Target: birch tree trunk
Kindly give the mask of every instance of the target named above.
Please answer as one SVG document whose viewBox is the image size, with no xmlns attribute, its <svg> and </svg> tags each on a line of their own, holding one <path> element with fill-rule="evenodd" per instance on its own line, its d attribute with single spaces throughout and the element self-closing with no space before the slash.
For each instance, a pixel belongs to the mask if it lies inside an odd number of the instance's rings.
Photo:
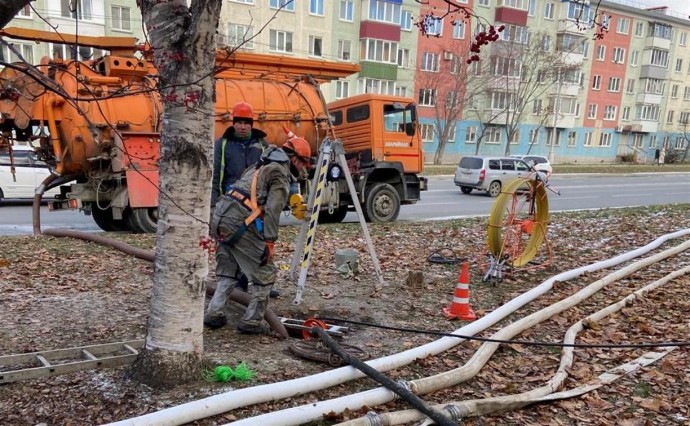
<svg viewBox="0 0 690 426">
<path fill-rule="evenodd" d="M 130 371 L 131 377 L 152 386 L 165 387 L 197 379 L 200 373 L 203 350 L 203 318 L 205 295 L 204 280 L 208 272 L 208 253 L 200 247 L 200 240 L 208 234 L 208 224 L 213 163 L 213 136 L 215 97 L 213 71 L 215 64 L 215 34 L 219 19 L 221 0 L 193 0 L 188 8 L 186 0 L 139 0 L 153 53 L 154 62 L 160 76 L 159 87 L 164 108 L 161 145 L 159 213 L 154 266 L 153 291 L 145 346 Z"/>
</svg>

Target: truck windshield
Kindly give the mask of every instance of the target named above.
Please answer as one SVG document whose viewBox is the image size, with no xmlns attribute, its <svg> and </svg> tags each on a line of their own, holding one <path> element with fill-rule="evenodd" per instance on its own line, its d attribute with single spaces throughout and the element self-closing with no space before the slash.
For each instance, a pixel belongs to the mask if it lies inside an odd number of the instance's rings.
<svg viewBox="0 0 690 426">
<path fill-rule="evenodd" d="M 405 106 L 399 103 L 387 104 L 383 106 L 384 130 L 387 132 L 394 132 L 405 133 L 409 136 L 414 136 L 415 132 L 414 122 L 416 118 L 416 112 L 413 104 Z"/>
</svg>

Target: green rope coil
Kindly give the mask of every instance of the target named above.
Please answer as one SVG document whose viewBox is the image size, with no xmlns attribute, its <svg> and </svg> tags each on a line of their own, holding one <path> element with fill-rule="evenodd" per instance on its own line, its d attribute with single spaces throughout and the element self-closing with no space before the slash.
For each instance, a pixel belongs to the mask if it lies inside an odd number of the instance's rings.
<svg viewBox="0 0 690 426">
<path fill-rule="evenodd" d="M 225 383 L 231 380 L 244 381 L 250 380 L 251 378 L 255 377 L 255 373 L 251 370 L 248 367 L 243 361 L 233 370 L 231 367 L 224 365 L 217 366 L 213 371 L 207 370 L 202 371 L 202 377 L 207 381 L 221 382 Z"/>
</svg>

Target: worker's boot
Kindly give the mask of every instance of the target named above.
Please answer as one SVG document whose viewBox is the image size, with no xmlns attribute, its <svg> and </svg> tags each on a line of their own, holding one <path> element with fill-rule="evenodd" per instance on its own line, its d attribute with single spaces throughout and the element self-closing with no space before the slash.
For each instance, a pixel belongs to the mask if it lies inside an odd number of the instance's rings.
<svg viewBox="0 0 690 426">
<path fill-rule="evenodd" d="M 244 274 L 242 274 L 237 283 L 236 288 L 240 289 L 245 292 L 248 292 L 248 284 L 249 284 L 247 276 Z M 279 291 L 275 289 L 271 289 L 270 294 L 270 298 L 276 298 L 280 296 L 280 295 Z"/>
<path fill-rule="evenodd" d="M 251 298 L 244 315 L 238 325 L 238 329 L 241 333 L 252 334 L 266 334 L 271 330 L 268 324 L 263 318 L 268 305 L 270 291 L 273 285 L 272 283 L 267 285 L 253 284 L 251 287 Z"/>
<path fill-rule="evenodd" d="M 225 326 L 227 323 L 225 309 L 228 297 L 234 286 L 234 280 L 226 277 L 218 277 L 216 283 L 216 289 L 212 298 L 208 305 L 206 313 L 204 317 L 204 326 L 205 326 L 211 329 L 216 329 Z"/>
</svg>

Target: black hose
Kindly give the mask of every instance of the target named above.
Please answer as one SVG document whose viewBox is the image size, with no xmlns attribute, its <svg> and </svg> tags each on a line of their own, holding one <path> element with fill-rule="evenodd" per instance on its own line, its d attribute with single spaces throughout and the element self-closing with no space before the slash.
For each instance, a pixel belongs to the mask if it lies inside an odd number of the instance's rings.
<svg viewBox="0 0 690 426">
<path fill-rule="evenodd" d="M 436 424 L 443 426 L 458 426 L 458 424 L 439 411 L 429 405 L 423 400 L 406 388 L 397 383 L 364 362 L 345 351 L 328 335 L 327 331 L 319 327 L 313 327 L 310 331 L 313 335 L 317 335 L 329 349 L 346 362 L 390 390 L 409 403 L 415 408 L 436 422 Z"/>
</svg>

